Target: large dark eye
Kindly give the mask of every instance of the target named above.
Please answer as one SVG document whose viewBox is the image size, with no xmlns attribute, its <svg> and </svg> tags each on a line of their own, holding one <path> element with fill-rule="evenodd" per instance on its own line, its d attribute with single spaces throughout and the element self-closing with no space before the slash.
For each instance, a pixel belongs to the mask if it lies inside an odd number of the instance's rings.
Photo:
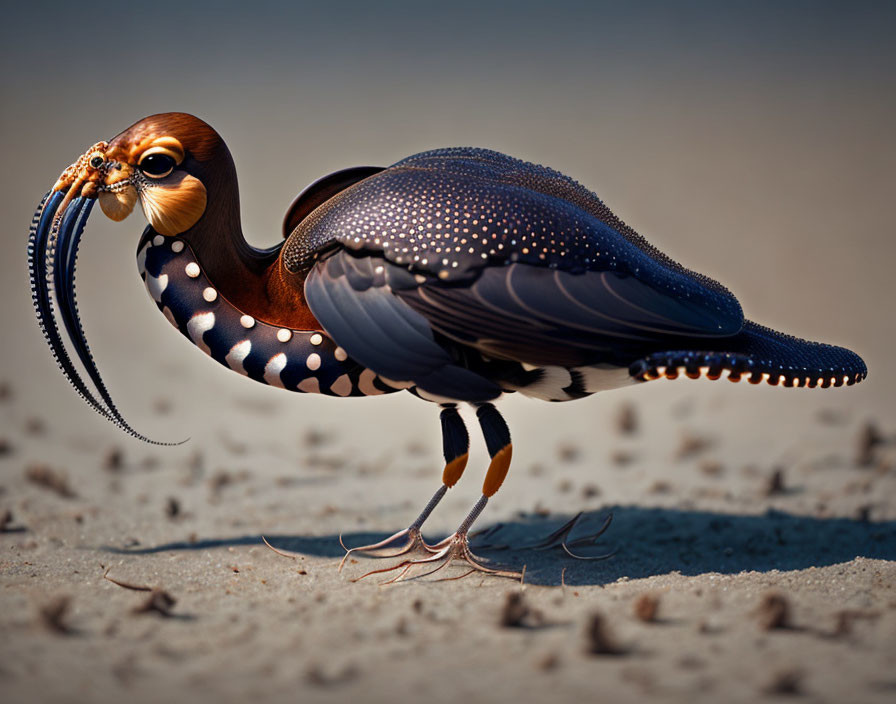
<svg viewBox="0 0 896 704">
<path fill-rule="evenodd" d="M 167 154 L 161 153 L 151 153 L 142 158 L 139 164 L 140 170 L 146 175 L 152 178 L 161 178 L 168 175 L 172 171 L 176 164 L 175 160 Z"/>
</svg>

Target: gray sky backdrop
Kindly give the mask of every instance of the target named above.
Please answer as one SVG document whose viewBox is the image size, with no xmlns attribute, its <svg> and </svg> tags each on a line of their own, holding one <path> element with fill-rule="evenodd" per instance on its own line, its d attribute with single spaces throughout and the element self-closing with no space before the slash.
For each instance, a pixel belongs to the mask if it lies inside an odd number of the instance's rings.
<svg viewBox="0 0 896 704">
<path fill-rule="evenodd" d="M 61 170 L 93 142 L 112 136 L 145 115 L 168 110 L 190 111 L 211 122 L 231 147 L 240 175 L 245 233 L 259 246 L 276 241 L 284 208 L 302 185 L 333 170 L 356 164 L 389 164 L 415 152 L 442 146 L 471 145 L 492 148 L 559 169 L 596 191 L 619 215 L 674 258 L 723 282 L 739 296 L 749 317 L 800 336 L 848 345 L 864 356 L 872 374 L 863 386 L 816 401 L 821 393 L 679 383 L 638 390 L 643 400 L 678 394 L 712 394 L 756 404 L 757 416 L 781 403 L 799 413 L 815 403 L 892 411 L 896 243 L 892 216 L 896 197 L 896 3 L 551 2 L 547 3 L 395 2 L 357 3 L 158 2 L 6 3 L 0 34 L 3 105 L 0 128 L 5 165 L 0 197 L 3 354 L 0 358 L 0 378 L 15 381 L 22 413 L 44 412 L 56 426 L 105 442 L 125 440 L 84 407 L 58 375 L 31 316 L 24 244 L 33 207 Z M 370 421 L 371 403 L 435 437 L 437 421 L 410 398 L 350 401 L 295 397 L 261 388 L 212 364 L 172 331 L 142 289 L 132 257 L 144 224 L 139 211 L 123 224 L 108 223 L 97 211 L 84 238 L 78 288 L 88 338 L 126 417 L 166 438 L 191 433 L 200 443 L 211 441 L 202 419 L 218 424 L 216 396 L 280 394 L 283 431 L 302 427 L 304 416 Z M 594 398 L 562 409 L 513 399 L 511 413 L 547 424 L 590 412 L 602 401 Z M 175 400 L 175 415 L 157 419 L 149 408 L 161 388 Z"/>
</svg>

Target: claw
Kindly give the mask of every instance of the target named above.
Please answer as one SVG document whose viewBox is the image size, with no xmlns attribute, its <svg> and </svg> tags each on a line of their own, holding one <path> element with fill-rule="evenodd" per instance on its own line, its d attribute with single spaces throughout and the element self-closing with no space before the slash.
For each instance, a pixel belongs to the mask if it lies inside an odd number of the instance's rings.
<svg viewBox="0 0 896 704">
<path fill-rule="evenodd" d="M 397 557 L 418 549 L 428 552 L 436 552 L 440 543 L 436 546 L 430 546 L 422 538 L 420 528 L 444 496 L 448 489 L 448 485 L 442 484 L 432 497 L 417 519 L 407 528 L 379 542 L 349 549 L 344 544 L 340 535 L 339 540 L 341 545 L 346 551 L 337 570 L 341 572 L 348 557 L 354 552 L 366 553 L 373 557 Z M 392 544 L 402 538 L 407 538 L 403 544 L 391 550 L 389 548 Z"/>
<path fill-rule="evenodd" d="M 463 578 L 474 572 L 481 572 L 496 576 L 517 579 L 521 578 L 522 572 L 490 566 L 472 552 L 466 532 L 458 532 L 447 538 L 430 549 L 438 548 L 438 551 L 426 557 L 404 560 L 393 566 L 370 571 L 352 581 L 359 581 L 373 575 L 399 571 L 396 576 L 382 583 L 384 585 L 396 583 L 403 580 L 410 570 L 417 566 L 424 565 L 436 565 L 435 568 L 413 577 L 417 579 L 432 575 L 450 565 L 456 560 L 465 563 L 471 568 L 464 574 L 458 577 L 444 578 L 450 580 Z"/>
<path fill-rule="evenodd" d="M 365 553 L 372 557 L 383 558 L 397 557 L 419 549 L 429 552 L 433 552 L 434 548 L 425 542 L 419 529 L 415 526 L 411 526 L 377 543 L 351 548 L 346 547 L 340 534 L 339 539 L 340 544 L 346 552 L 339 564 L 338 571 L 342 571 L 345 563 L 352 553 Z M 390 550 L 390 546 L 401 538 L 406 538 L 405 542 Z"/>
<path fill-rule="evenodd" d="M 265 536 L 261 536 L 261 538 L 264 543 L 270 550 L 279 555 L 285 557 L 289 558 L 294 560 L 301 556 L 300 555 L 291 551 L 282 550 L 274 547 L 268 541 Z"/>
</svg>

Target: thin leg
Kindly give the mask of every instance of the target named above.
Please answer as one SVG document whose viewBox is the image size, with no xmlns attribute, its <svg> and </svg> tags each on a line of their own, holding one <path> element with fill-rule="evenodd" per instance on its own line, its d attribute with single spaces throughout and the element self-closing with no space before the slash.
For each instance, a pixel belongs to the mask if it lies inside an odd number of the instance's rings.
<svg viewBox="0 0 896 704">
<path fill-rule="evenodd" d="M 407 553 L 419 548 L 429 550 L 429 546 L 423 540 L 420 528 L 447 492 L 448 487 L 442 484 L 416 519 L 406 528 L 379 542 L 350 549 L 346 548 L 340 537 L 340 543 L 346 552 L 341 561 L 338 570 L 342 570 L 346 561 L 353 553 L 360 552 L 372 557 L 396 557 Z M 395 545 L 403 539 L 402 543 Z"/>
<path fill-rule="evenodd" d="M 427 557 L 405 560 L 391 567 L 368 572 L 359 579 L 376 574 L 398 571 L 397 575 L 385 583 L 389 584 L 402 580 L 413 567 L 420 565 L 435 565 L 434 569 L 417 576 L 422 577 L 439 571 L 456 560 L 463 561 L 470 569 L 464 576 L 477 571 L 489 574 L 517 579 L 521 577 L 521 572 L 489 566 L 474 554 L 469 547 L 469 530 L 486 506 L 490 497 L 496 493 L 508 473 L 512 452 L 509 430 L 503 419 L 492 404 L 481 404 L 476 411 L 492 459 L 483 486 L 483 494 L 453 535 L 431 547 L 433 554 Z"/>
<path fill-rule="evenodd" d="M 351 553 L 363 553 L 372 557 L 396 557 L 420 549 L 431 552 L 437 549 L 424 542 L 420 529 L 429 516 L 450 488 L 459 481 L 467 464 L 469 444 L 469 436 L 465 425 L 454 404 L 444 404 L 442 407 L 441 420 L 445 466 L 443 473 L 443 482 L 420 514 L 409 527 L 379 542 L 349 549 L 345 548 L 346 552 L 339 565 L 340 572 Z"/>
</svg>

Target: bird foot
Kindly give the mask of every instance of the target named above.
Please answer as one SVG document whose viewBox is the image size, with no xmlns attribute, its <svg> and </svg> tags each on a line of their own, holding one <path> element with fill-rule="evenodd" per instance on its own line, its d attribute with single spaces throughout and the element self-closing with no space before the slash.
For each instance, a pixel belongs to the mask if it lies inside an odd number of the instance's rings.
<svg viewBox="0 0 896 704">
<path fill-rule="evenodd" d="M 416 579 L 428 576 L 441 570 L 455 562 L 464 563 L 469 569 L 461 575 L 443 578 L 444 581 L 461 579 L 476 572 L 515 579 L 521 579 L 522 573 L 517 571 L 489 565 L 481 558 L 475 555 L 470 548 L 467 532 L 458 532 L 428 548 L 433 553 L 425 557 L 404 560 L 393 566 L 370 571 L 352 581 L 356 582 L 376 574 L 384 574 L 397 571 L 399 573 L 381 584 L 392 584 L 403 580 L 416 566 L 436 566 L 432 569 L 412 577 Z"/>
<path fill-rule="evenodd" d="M 438 551 L 436 547 L 428 545 L 424 540 L 418 526 L 412 525 L 379 542 L 347 549 L 340 536 L 340 543 L 346 551 L 338 567 L 338 571 L 342 570 L 349 557 L 354 553 L 362 553 L 368 556 L 378 558 L 386 558 L 397 557 L 415 551 L 422 550 L 430 553 Z"/>
</svg>

